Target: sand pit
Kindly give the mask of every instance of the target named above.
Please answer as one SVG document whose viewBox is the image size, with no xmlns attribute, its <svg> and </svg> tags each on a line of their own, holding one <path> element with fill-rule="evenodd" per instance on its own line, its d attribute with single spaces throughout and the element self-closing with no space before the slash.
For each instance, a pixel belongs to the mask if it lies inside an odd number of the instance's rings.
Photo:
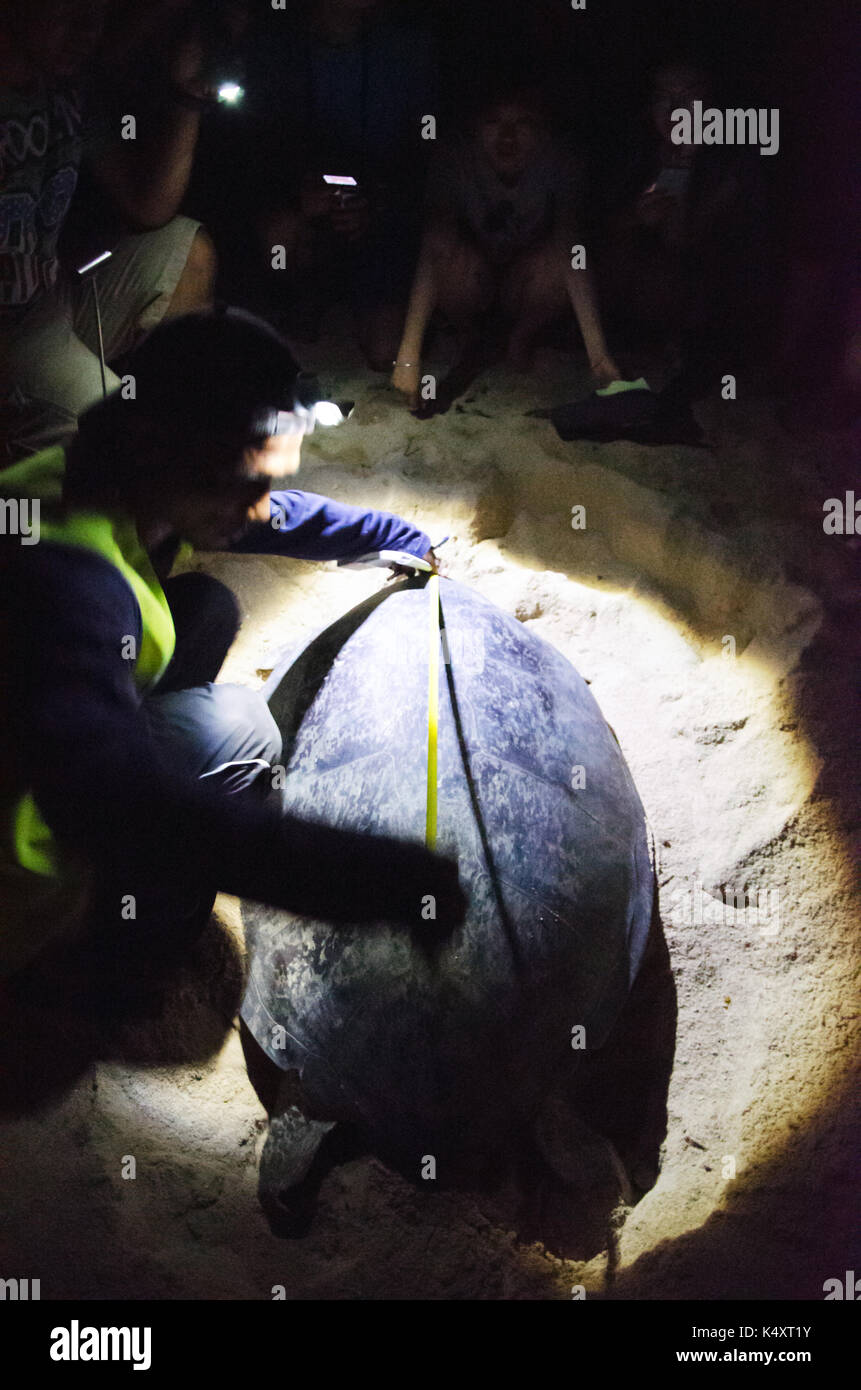
<svg viewBox="0 0 861 1390">
<path fill-rule="evenodd" d="M 357 400 L 354 416 L 338 431 L 318 432 L 306 447 L 299 486 L 403 513 L 446 544 L 444 567 L 556 645 L 585 676 L 621 743 L 659 844 L 662 923 L 677 997 L 676 1042 L 659 1175 L 637 1204 L 616 1209 L 575 1260 L 518 1240 L 491 1208 L 467 1195 L 416 1190 L 373 1159 L 355 1159 L 326 1178 L 313 1232 L 300 1242 L 272 1238 L 256 1201 L 256 1169 L 266 1118 L 245 1073 L 234 1016 L 239 987 L 237 905 L 221 902 L 221 931 L 211 931 L 158 1021 L 103 1030 L 33 1012 L 19 1019 L 12 1092 L 3 1117 L 4 1264 L 42 1282 L 42 1297 L 267 1299 L 282 1284 L 288 1298 L 566 1299 L 579 1284 L 592 1296 L 632 1299 L 822 1297 L 824 1282 L 851 1267 L 852 1065 L 857 1058 L 856 889 L 852 871 L 859 838 L 858 778 L 849 756 L 860 609 L 850 586 L 857 555 L 846 538 L 823 535 L 820 510 L 847 470 L 848 441 L 833 438 L 802 446 L 782 431 L 769 404 L 708 400 L 695 408 L 711 449 L 561 443 L 548 423 L 526 418 L 525 410 L 575 395 L 570 357 L 547 353 L 537 385 L 494 370 L 444 416 L 417 422 L 378 380 L 320 350 L 335 395 Z M 228 583 L 239 596 L 245 624 L 222 677 L 260 685 L 286 643 L 310 634 L 381 585 L 382 573 L 334 572 L 305 562 L 209 555 L 195 562 Z M 586 529 L 571 528 L 574 506 L 585 506 Z"/>
</svg>

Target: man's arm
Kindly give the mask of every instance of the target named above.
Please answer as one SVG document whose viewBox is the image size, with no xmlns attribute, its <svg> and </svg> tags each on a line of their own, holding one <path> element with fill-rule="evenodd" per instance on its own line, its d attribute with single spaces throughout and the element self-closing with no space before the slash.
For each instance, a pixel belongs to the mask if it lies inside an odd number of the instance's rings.
<svg viewBox="0 0 861 1390">
<path fill-rule="evenodd" d="M 440 276 L 446 274 L 445 258 L 449 247 L 456 241 L 458 219 L 463 210 L 460 197 L 460 148 L 443 146 L 430 161 L 425 192 L 424 223 L 420 248 L 409 296 L 401 339 L 393 366 L 392 385 L 405 396 L 409 410 L 416 410 L 420 404 L 421 364 L 426 330 L 437 304 Z"/>
<path fill-rule="evenodd" d="M 112 146 L 95 156 L 87 156 L 87 165 L 95 182 L 128 224 L 137 231 L 153 231 L 165 225 L 177 214 L 188 185 L 199 131 L 200 113 L 184 109 L 168 100 L 163 110 L 140 118 L 141 141 L 132 149 Z"/>
<path fill-rule="evenodd" d="M 576 270 L 572 265 L 572 249 L 587 242 L 581 223 L 579 209 L 584 197 L 583 172 L 580 160 L 568 149 L 560 148 L 553 151 L 552 162 L 554 185 L 555 221 L 552 236 L 563 272 L 565 288 L 579 327 L 594 379 L 601 388 L 618 379 L 620 374 L 607 346 L 599 308 L 597 291 L 592 272 L 585 265 Z M 587 248 L 587 259 L 593 253 Z"/>
<path fill-rule="evenodd" d="M 296 490 L 271 492 L 271 524 L 252 525 L 232 550 L 249 553 L 278 554 L 308 560 L 352 559 L 371 551 L 387 549 L 404 551 L 424 557 L 432 545 L 427 535 L 399 516 L 390 513 L 349 506 L 317 494 Z"/>
<path fill-rule="evenodd" d="M 142 231 L 157 229 L 176 216 L 188 186 L 200 128 L 201 109 L 193 104 L 205 95 L 201 78 L 205 55 L 199 35 L 192 31 L 174 43 L 162 74 L 154 73 L 151 80 L 156 90 L 148 91 L 140 84 L 129 82 L 121 113 L 117 108 L 110 119 L 118 128 L 84 155 L 93 179 L 129 224 Z M 129 114 L 136 118 L 135 139 L 122 139 L 118 122 Z"/>
<path fill-rule="evenodd" d="M 42 543 L 13 568 L 6 591 L 10 629 L 8 671 L 10 716 L 34 799 L 55 835 L 94 864 L 109 864 L 114 875 L 127 864 L 131 873 L 157 875 L 163 885 L 193 881 L 326 920 L 420 922 L 421 895 L 440 893 L 453 922 L 462 920 L 463 902 L 454 867 L 417 845 L 308 823 L 254 797 L 218 795 L 207 779 L 197 780 L 164 763 L 153 739 L 123 649 L 140 631 L 139 609 L 129 587 L 108 562 L 85 551 Z"/>
</svg>

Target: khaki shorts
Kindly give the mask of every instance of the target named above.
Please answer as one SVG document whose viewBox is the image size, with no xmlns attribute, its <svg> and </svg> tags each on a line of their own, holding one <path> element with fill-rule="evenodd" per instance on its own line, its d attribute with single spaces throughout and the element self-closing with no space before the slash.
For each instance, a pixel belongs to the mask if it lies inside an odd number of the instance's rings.
<svg viewBox="0 0 861 1390">
<path fill-rule="evenodd" d="M 90 277 L 78 280 L 64 274 L 54 290 L 8 320 L 0 316 L 0 466 L 68 439 L 75 431 L 78 414 L 103 395 L 93 291 Z M 163 318 L 186 263 L 200 223 L 180 215 L 156 231 L 125 237 L 117 244 L 110 259 L 96 269 L 105 359 L 112 362 L 132 349 Z M 105 374 L 108 393 L 119 385 L 119 378 L 108 367 Z"/>
</svg>

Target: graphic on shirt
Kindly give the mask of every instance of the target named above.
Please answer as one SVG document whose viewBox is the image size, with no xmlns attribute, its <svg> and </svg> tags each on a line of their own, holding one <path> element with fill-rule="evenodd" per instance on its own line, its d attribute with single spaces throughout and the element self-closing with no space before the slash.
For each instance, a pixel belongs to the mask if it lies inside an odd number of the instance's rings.
<svg viewBox="0 0 861 1390">
<path fill-rule="evenodd" d="M 28 103 L 19 98 L 19 110 L 12 110 L 9 92 L 4 116 L 0 123 L 0 306 L 21 307 L 55 284 L 58 274 L 57 243 L 77 182 L 81 151 L 82 114 L 80 101 L 75 91 L 42 92 Z"/>
</svg>

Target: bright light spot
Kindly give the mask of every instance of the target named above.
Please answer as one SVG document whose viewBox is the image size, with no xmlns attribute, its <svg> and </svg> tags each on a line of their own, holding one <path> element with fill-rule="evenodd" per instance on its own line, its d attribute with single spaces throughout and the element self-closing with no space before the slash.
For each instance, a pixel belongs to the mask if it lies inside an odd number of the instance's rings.
<svg viewBox="0 0 861 1390">
<path fill-rule="evenodd" d="M 223 103 L 234 104 L 241 99 L 244 94 L 243 88 L 238 84 L 234 82 L 225 82 L 220 85 L 218 89 L 218 100 Z"/>
<path fill-rule="evenodd" d="M 341 409 L 334 401 L 318 401 L 314 407 L 314 416 L 316 424 L 327 427 L 339 424 L 344 418 Z"/>
<path fill-rule="evenodd" d="M 78 274 L 83 275 L 112 256 L 113 252 L 108 249 L 78 269 Z"/>
</svg>

